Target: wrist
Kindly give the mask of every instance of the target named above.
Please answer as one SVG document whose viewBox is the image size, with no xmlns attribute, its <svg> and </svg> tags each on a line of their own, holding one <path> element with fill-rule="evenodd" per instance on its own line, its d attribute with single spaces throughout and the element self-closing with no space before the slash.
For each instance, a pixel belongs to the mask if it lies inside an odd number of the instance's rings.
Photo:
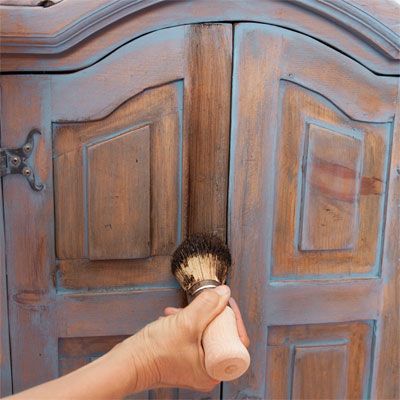
<svg viewBox="0 0 400 400">
<path fill-rule="evenodd" d="M 147 330 L 143 329 L 141 331 L 123 341 L 115 350 L 121 354 L 124 360 L 128 377 L 128 393 L 139 392 L 156 387 L 159 383 L 159 375 L 156 363 L 156 357 L 153 350 L 154 350 L 145 331 Z"/>
</svg>

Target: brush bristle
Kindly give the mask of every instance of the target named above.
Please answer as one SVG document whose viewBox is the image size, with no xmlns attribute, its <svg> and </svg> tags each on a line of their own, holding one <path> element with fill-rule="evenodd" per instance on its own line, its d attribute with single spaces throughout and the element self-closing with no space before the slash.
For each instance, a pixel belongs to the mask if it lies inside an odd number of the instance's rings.
<svg viewBox="0 0 400 400">
<path fill-rule="evenodd" d="M 222 240 L 218 236 L 209 234 L 195 234 L 184 240 L 181 244 L 175 251 L 172 257 L 171 266 L 172 272 L 175 276 L 182 287 L 187 292 L 191 287 L 197 283 L 206 280 L 212 280 L 220 282 L 221 284 L 225 283 L 228 271 L 231 265 L 231 256 L 228 248 Z"/>
</svg>

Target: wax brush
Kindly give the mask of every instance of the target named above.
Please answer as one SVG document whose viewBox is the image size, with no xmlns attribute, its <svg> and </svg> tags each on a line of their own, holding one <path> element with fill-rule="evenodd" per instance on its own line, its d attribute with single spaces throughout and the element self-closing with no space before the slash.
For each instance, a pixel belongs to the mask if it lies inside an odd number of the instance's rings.
<svg viewBox="0 0 400 400">
<path fill-rule="evenodd" d="M 209 234 L 195 234 L 183 241 L 173 254 L 171 262 L 171 269 L 181 286 L 185 291 L 190 303 L 202 290 L 214 288 L 225 283 L 231 264 L 231 257 L 229 249 L 218 236 Z M 216 380 L 227 381 L 235 379 L 242 375 L 248 368 L 250 363 L 250 357 L 248 352 L 239 337 L 234 313 L 228 305 L 208 326 L 204 332 L 202 339 L 202 344 L 205 356 L 205 367 L 208 374 Z"/>
</svg>

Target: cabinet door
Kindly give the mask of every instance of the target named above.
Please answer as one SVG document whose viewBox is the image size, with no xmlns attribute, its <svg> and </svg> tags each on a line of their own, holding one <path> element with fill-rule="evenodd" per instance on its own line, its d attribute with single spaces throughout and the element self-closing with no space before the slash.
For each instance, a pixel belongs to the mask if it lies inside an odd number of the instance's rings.
<svg viewBox="0 0 400 400">
<path fill-rule="evenodd" d="M 235 266 L 232 281 L 233 291 L 237 293 L 250 334 L 252 362 L 249 372 L 239 380 L 225 385 L 224 398 L 277 398 L 329 399 L 350 398 L 395 398 L 398 382 L 398 310 L 395 303 L 395 268 L 398 263 L 398 191 L 395 165 L 399 153 L 399 132 L 393 131 L 398 82 L 396 78 L 375 75 L 353 60 L 309 37 L 277 27 L 255 24 L 240 24 L 235 28 L 232 115 L 232 137 L 229 206 L 229 240 Z"/>
<path fill-rule="evenodd" d="M 231 25 L 218 24 L 175 27 L 151 33 L 122 47 L 95 65 L 75 73 L 42 76 L 8 76 L 3 78 L 2 146 L 18 147 L 33 126 L 43 133 L 37 144 L 36 171 L 46 186 L 42 192 L 33 192 L 21 176 L 8 177 L 4 182 L 7 255 L 9 284 L 11 339 L 14 390 L 18 391 L 68 372 L 98 357 L 124 338 L 159 316 L 166 305 L 181 305 L 185 299 L 170 271 L 170 254 L 189 232 L 210 231 L 225 237 L 226 227 L 232 40 Z M 161 390 L 135 396 L 139 398 L 197 398 L 197 394 L 182 390 Z M 219 388 L 209 396 L 219 397 Z"/>
</svg>

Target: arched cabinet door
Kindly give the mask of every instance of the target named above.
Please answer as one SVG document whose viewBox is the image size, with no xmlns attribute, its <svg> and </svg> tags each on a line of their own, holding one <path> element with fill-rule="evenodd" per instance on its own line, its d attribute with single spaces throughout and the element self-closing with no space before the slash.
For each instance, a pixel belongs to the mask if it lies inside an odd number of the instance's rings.
<svg viewBox="0 0 400 400">
<path fill-rule="evenodd" d="M 33 192 L 21 176 L 8 177 L 4 182 L 5 225 L 17 227 L 6 232 L 13 379 L 15 392 L 68 372 L 92 360 L 108 350 L 118 342 L 161 315 L 165 306 L 183 304 L 184 298 L 170 271 L 170 254 L 189 232 L 212 231 L 225 238 L 226 224 L 231 72 L 232 28 L 231 24 L 209 24 L 169 28 L 146 35 L 122 47 L 91 67 L 78 72 L 54 75 L 10 76 L 2 77 L 2 147 L 18 147 L 33 126 L 43 133 L 37 143 L 37 173 L 46 187 L 40 192 Z M 170 389 L 141 394 L 137 398 L 198 398 L 199 394 Z M 220 398 L 218 387 L 210 397 Z M 15 199 L 22 199 L 17 206 Z"/>
<path fill-rule="evenodd" d="M 392 275 L 397 264 L 398 244 L 396 214 L 396 165 L 399 155 L 399 133 L 394 126 L 398 80 L 394 77 L 377 76 L 356 62 L 312 38 L 282 28 L 258 24 L 244 23 L 236 26 L 234 36 L 231 151 L 228 234 L 235 266 L 232 287 L 238 298 L 250 334 L 252 362 L 250 371 L 240 379 L 224 386 L 224 398 L 294 398 L 310 399 L 369 398 L 391 398 L 396 392 L 396 345 L 396 314 L 390 294 L 396 284 Z"/>
</svg>

